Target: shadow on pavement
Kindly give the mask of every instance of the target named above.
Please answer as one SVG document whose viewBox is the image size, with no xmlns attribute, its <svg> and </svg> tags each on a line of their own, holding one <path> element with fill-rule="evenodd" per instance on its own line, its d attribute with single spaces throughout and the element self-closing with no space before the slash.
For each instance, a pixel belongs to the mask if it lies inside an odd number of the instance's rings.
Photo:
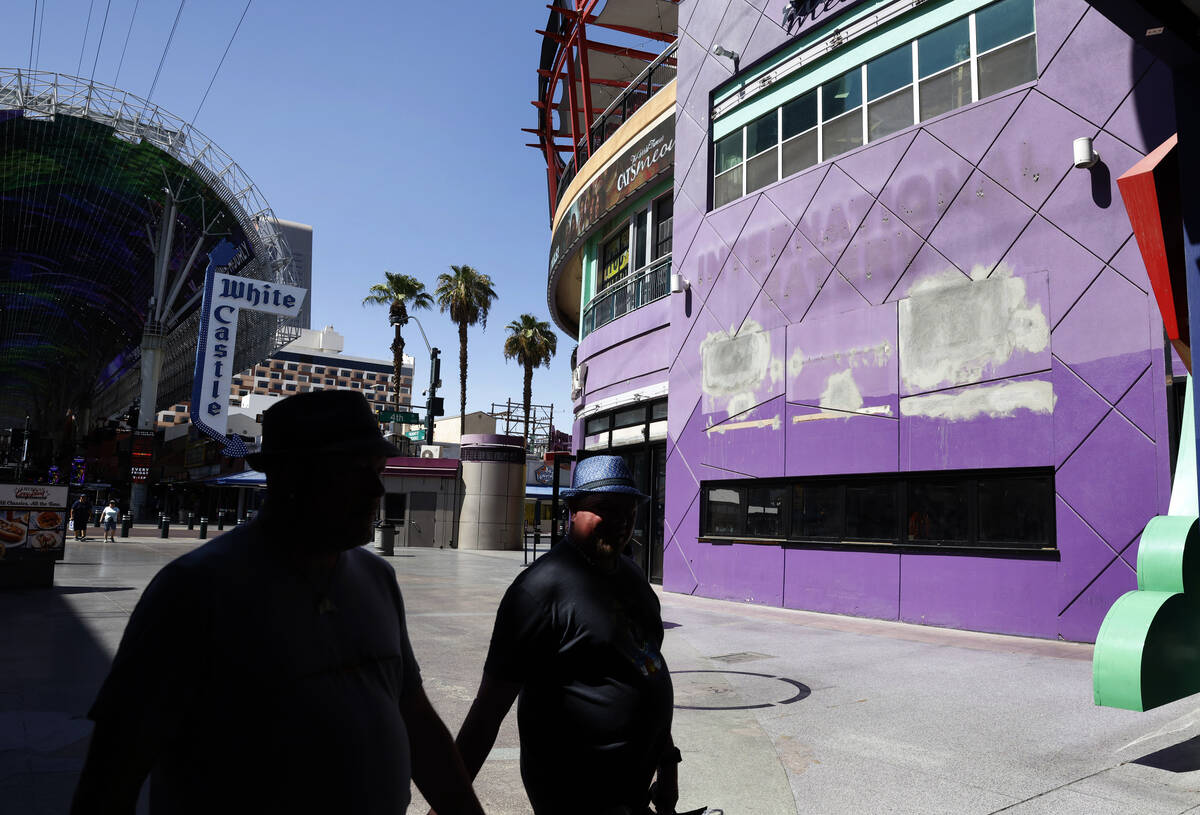
<svg viewBox="0 0 1200 815">
<path fill-rule="evenodd" d="M 1130 762 L 1176 773 L 1192 772 L 1200 769 L 1200 734 L 1177 744 L 1169 746 Z"/>
</svg>

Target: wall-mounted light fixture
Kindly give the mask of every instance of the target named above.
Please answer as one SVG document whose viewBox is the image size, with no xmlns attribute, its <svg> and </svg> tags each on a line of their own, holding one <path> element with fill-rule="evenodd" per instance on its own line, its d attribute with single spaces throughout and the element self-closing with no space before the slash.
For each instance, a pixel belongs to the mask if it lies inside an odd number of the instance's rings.
<svg viewBox="0 0 1200 815">
<path fill-rule="evenodd" d="M 1089 169 L 1099 162 L 1100 156 L 1093 148 L 1093 141 L 1091 137 L 1082 137 L 1074 140 L 1073 144 L 1074 162 L 1074 168 Z"/>
<path fill-rule="evenodd" d="M 720 45 L 714 45 L 712 52 L 715 56 L 729 58 L 733 61 L 734 71 L 735 75 L 739 70 L 739 66 L 740 54 L 736 52 L 726 49 Z"/>
<path fill-rule="evenodd" d="M 690 282 L 679 273 L 672 273 L 670 276 L 670 289 L 672 294 L 681 293 L 690 288 Z"/>
</svg>

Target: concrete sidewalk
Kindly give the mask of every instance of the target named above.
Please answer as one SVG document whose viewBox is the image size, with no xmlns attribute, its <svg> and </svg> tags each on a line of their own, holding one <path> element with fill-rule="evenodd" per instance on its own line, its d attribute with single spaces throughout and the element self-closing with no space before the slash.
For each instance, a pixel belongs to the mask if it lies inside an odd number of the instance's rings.
<svg viewBox="0 0 1200 815">
<path fill-rule="evenodd" d="M 1090 647 L 759 607 L 664 594 L 665 648 L 676 687 L 675 737 L 683 753 L 680 810 L 711 804 L 729 815 L 802 813 L 1178 813 L 1200 810 L 1200 699 L 1185 700 L 1145 715 L 1092 706 Z M 64 813 L 86 748 L 90 725 L 84 718 L 139 594 L 162 565 L 200 542 L 134 537 L 114 544 L 68 542 L 67 559 L 56 568 L 55 590 L 0 593 L 0 758 L 0 813 Z M 498 599 L 522 567 L 523 553 L 398 549 L 391 559 L 406 600 L 411 634 L 428 693 L 453 732 L 458 728 L 474 696 Z M 518 739 L 514 713 L 509 716 L 475 786 L 489 813 L 528 813 L 518 769 Z M 417 794 L 410 812 L 426 811 Z"/>
</svg>

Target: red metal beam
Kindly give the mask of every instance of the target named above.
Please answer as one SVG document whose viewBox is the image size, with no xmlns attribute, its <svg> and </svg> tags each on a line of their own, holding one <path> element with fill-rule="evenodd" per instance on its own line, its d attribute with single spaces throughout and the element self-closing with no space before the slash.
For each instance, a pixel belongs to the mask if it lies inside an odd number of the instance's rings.
<svg viewBox="0 0 1200 815">
<path fill-rule="evenodd" d="M 666 43 L 672 43 L 676 41 L 676 36 L 662 32 L 649 31 L 633 27 L 598 22 L 598 18 L 593 15 L 589 15 L 585 22 L 589 24 L 596 25 L 600 27 Z"/>
<path fill-rule="evenodd" d="M 592 103 L 591 85 L 588 64 L 588 44 L 585 27 L 581 21 L 577 25 L 579 36 L 577 47 L 578 57 L 582 81 L 582 88 L 584 99 L 586 138 L 586 154 L 589 159 L 592 151 L 591 127 L 594 121 L 594 115 Z M 576 0 L 577 9 L 582 0 Z"/>
</svg>

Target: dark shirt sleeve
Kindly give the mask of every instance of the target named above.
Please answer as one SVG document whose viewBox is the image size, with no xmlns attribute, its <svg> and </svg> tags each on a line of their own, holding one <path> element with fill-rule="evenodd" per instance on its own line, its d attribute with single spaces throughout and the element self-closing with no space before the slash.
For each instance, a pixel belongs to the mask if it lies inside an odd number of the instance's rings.
<svg viewBox="0 0 1200 815">
<path fill-rule="evenodd" d="M 505 594 L 498 609 L 484 672 L 506 681 L 522 683 L 548 669 L 554 655 L 557 651 L 559 638 L 555 634 L 550 604 L 535 598 L 523 586 L 513 583 Z"/>
<path fill-rule="evenodd" d="M 88 715 L 94 721 L 128 730 L 137 741 L 157 748 L 170 739 L 189 708 L 199 686 L 204 680 L 204 660 L 213 652 L 207 640 L 211 594 L 204 590 L 204 580 L 193 569 L 173 563 L 166 566 L 149 584 L 130 617 L 111 669 Z"/>
</svg>

